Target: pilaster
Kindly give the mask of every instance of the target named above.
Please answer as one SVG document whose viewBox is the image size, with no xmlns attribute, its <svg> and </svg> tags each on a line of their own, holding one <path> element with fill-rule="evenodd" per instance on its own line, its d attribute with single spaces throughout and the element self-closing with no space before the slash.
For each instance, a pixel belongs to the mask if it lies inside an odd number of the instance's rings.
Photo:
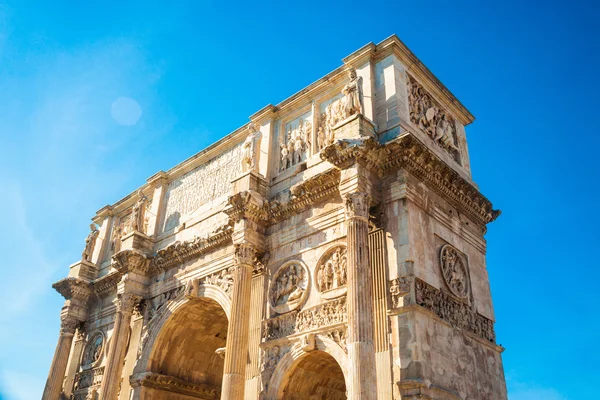
<svg viewBox="0 0 600 400">
<path fill-rule="evenodd" d="M 148 214 L 148 224 L 146 234 L 149 237 L 154 238 L 159 234 L 160 228 L 160 224 L 163 218 L 165 195 L 168 182 L 167 175 L 164 171 L 160 171 L 146 180 L 147 182 L 153 189 L 151 205 L 146 211 Z"/>
</svg>

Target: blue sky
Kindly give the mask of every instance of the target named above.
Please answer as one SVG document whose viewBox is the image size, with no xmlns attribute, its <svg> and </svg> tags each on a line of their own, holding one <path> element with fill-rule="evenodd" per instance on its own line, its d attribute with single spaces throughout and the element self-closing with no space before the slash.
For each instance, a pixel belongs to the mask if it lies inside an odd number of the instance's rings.
<svg viewBox="0 0 600 400">
<path fill-rule="evenodd" d="M 598 204 L 597 156 L 600 143 L 595 93 L 600 91 L 597 74 L 600 49 L 595 5 L 576 1 L 430 2 L 300 2 L 258 2 L 251 4 L 228 2 L 86 2 L 0 1 L 0 209 L 4 211 L 0 240 L 2 279 L 0 286 L 0 399 L 15 400 L 40 398 L 57 339 L 62 298 L 49 286 L 67 273 L 69 265 L 79 258 L 90 220 L 97 210 L 127 195 L 157 171 L 170 168 L 248 121 L 247 117 L 269 103 L 277 103 L 340 65 L 342 58 L 370 41 L 377 43 L 395 32 L 478 119 L 467 129 L 474 178 L 482 190 L 504 214 L 488 228 L 488 266 L 496 315 L 497 341 L 507 348 L 502 356 L 511 400 L 597 399 L 592 383 L 600 376 L 597 345 L 599 339 Z M 133 99 L 141 109 L 139 120 L 128 106 L 127 99 Z"/>
</svg>

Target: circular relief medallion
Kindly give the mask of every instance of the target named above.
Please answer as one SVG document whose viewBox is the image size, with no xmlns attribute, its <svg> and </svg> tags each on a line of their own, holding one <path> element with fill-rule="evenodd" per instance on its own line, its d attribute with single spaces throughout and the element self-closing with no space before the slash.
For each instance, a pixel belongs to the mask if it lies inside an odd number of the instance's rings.
<svg viewBox="0 0 600 400">
<path fill-rule="evenodd" d="M 318 262 L 315 274 L 315 283 L 317 288 L 323 297 L 327 299 L 338 297 L 346 293 L 347 289 L 347 254 L 346 247 L 341 245 L 333 247 L 325 252 Z"/>
<path fill-rule="evenodd" d="M 469 292 L 468 273 L 466 265 L 463 259 L 457 249 L 450 245 L 445 245 L 441 248 L 440 255 L 440 264 L 443 277 L 448 287 L 454 295 L 460 298 L 466 298 Z"/>
<path fill-rule="evenodd" d="M 102 332 L 98 331 L 91 336 L 89 341 L 86 346 L 83 354 L 82 365 L 84 368 L 88 368 L 96 366 L 101 360 L 103 353 L 105 340 L 104 336 Z"/>
<path fill-rule="evenodd" d="M 306 298 L 308 291 L 309 280 L 308 275 L 308 270 L 304 264 L 299 261 L 293 261 L 288 261 L 279 268 L 274 275 L 270 286 L 269 295 L 270 303 L 273 310 L 280 314 L 299 308 Z"/>
</svg>

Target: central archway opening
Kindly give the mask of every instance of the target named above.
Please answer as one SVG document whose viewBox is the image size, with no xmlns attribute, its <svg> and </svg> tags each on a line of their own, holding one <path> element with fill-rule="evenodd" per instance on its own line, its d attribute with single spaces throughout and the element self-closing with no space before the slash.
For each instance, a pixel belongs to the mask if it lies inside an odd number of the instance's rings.
<svg viewBox="0 0 600 400">
<path fill-rule="evenodd" d="M 286 381 L 278 397 L 279 399 L 288 400 L 326 400 L 343 400 L 347 399 L 345 381 L 343 372 L 340 366 L 332 356 L 323 351 L 314 351 L 309 353 L 298 362 L 287 375 Z"/>
<path fill-rule="evenodd" d="M 148 399 L 183 399 L 198 398 L 202 399 L 219 398 L 223 377 L 224 360 L 222 354 L 217 354 L 217 349 L 226 347 L 228 320 L 224 310 L 216 301 L 208 298 L 201 297 L 194 299 L 175 311 L 165 324 L 156 340 L 150 359 L 150 369 L 153 379 L 149 380 L 144 391 L 147 395 L 141 397 Z"/>
</svg>

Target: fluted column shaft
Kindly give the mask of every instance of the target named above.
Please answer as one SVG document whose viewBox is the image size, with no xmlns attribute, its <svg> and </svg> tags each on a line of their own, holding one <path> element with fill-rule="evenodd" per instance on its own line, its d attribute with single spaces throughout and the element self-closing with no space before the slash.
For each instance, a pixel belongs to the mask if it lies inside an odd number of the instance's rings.
<svg viewBox="0 0 600 400">
<path fill-rule="evenodd" d="M 79 321 L 70 317 L 62 318 L 59 338 L 45 387 L 42 398 L 42 400 L 58 400 L 62 391 L 62 387 L 74 335 Z"/>
<path fill-rule="evenodd" d="M 116 400 L 118 395 L 123 367 L 133 309 L 136 302 L 139 301 L 139 296 L 131 294 L 121 294 L 118 298 L 115 319 L 110 348 L 109 347 L 105 370 L 101 385 L 99 400 Z"/>
<path fill-rule="evenodd" d="M 221 400 L 244 399 L 245 381 L 245 372 L 248 356 L 249 321 L 250 311 L 250 301 L 253 263 L 255 256 L 255 251 L 252 246 L 245 244 L 235 244 L 235 270 L 230 317 L 228 325 L 227 342 L 226 347 Z"/>
<path fill-rule="evenodd" d="M 370 196 L 363 192 L 356 192 L 345 195 L 347 231 L 347 253 L 348 283 L 347 296 L 348 318 L 348 338 L 347 345 L 350 362 L 350 385 L 348 389 L 349 399 L 353 400 L 357 399 L 364 400 L 376 399 L 377 394 L 376 381 L 373 322 L 372 272 L 370 267 L 368 243 L 369 224 L 368 223 Z"/>
</svg>

